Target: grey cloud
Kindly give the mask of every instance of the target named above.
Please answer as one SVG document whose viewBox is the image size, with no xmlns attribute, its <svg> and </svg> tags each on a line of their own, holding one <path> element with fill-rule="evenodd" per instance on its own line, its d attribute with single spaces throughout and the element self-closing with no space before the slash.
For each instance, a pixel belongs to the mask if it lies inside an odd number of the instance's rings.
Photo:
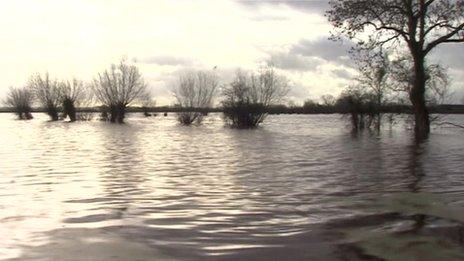
<svg viewBox="0 0 464 261">
<path fill-rule="evenodd" d="M 270 60 L 277 68 L 296 71 L 309 71 L 318 69 L 318 66 L 327 63 L 332 63 L 336 65 L 340 65 L 351 68 L 354 67 L 354 63 L 348 54 L 349 49 L 354 46 L 354 43 L 346 40 L 343 44 L 339 42 L 335 42 L 322 38 L 314 41 L 303 39 L 291 46 L 287 52 L 278 52 L 270 53 Z M 333 70 L 332 73 L 338 77 L 346 79 L 351 78 L 351 73 L 345 69 L 342 68 Z"/>
<path fill-rule="evenodd" d="M 343 79 L 351 79 L 352 77 L 352 72 L 351 74 L 348 70 L 344 69 L 335 69 L 331 71 L 333 72 L 332 73 L 336 76 Z"/>
<path fill-rule="evenodd" d="M 289 18 L 287 17 L 282 16 L 266 15 L 257 15 L 252 17 L 251 17 L 248 19 L 255 21 L 260 21 L 258 22 L 265 21 L 282 21 L 289 20 Z"/>
<path fill-rule="evenodd" d="M 327 39 L 322 38 L 315 41 L 306 40 L 304 39 L 291 47 L 290 54 L 300 55 L 308 57 L 317 57 L 325 60 L 331 62 L 340 63 L 347 66 L 352 66 L 351 62 L 348 56 L 348 52 L 350 48 L 354 46 L 354 43 L 349 41 L 337 42 L 332 41 Z"/>
<path fill-rule="evenodd" d="M 315 70 L 322 62 L 316 58 L 310 57 L 304 57 L 300 55 L 297 55 L 289 53 L 284 53 L 280 52 L 271 54 L 270 61 L 278 68 L 286 70 L 301 71 Z"/>
<path fill-rule="evenodd" d="M 173 66 L 189 66 L 193 64 L 193 61 L 189 59 L 180 57 L 168 56 L 152 56 L 154 57 L 149 57 L 141 60 L 142 63 Z"/>
<path fill-rule="evenodd" d="M 440 45 L 431 55 L 431 59 L 439 62 L 444 65 L 452 68 L 458 70 L 464 70 L 464 45 L 460 44 L 449 44 L 445 45 Z"/>
<path fill-rule="evenodd" d="M 300 85 L 301 84 L 296 84 L 292 86 L 291 86 L 290 90 L 288 94 L 288 100 L 299 101 L 301 101 L 305 99 L 309 96 L 310 91 L 308 86 Z"/>
<path fill-rule="evenodd" d="M 278 5 L 282 4 L 301 11 L 311 13 L 323 14 L 329 8 L 329 4 L 327 0 L 259 0 L 261 1 L 253 0 L 235 0 L 238 2 L 246 6 L 253 7 L 258 7 L 264 5 Z"/>
<path fill-rule="evenodd" d="M 463 103 L 462 99 L 464 98 L 464 45 L 460 44 L 446 44 L 439 46 L 436 50 L 431 53 L 430 58 L 431 62 L 437 62 L 450 69 L 449 74 L 451 77 L 451 86 L 450 90 L 453 95 L 450 98 L 449 102 L 454 103 Z"/>
</svg>

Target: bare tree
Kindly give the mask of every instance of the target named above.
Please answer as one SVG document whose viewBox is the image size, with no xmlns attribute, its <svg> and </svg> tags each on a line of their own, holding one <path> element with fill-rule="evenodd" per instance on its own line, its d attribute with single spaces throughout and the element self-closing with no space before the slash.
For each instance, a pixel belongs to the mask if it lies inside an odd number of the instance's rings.
<svg viewBox="0 0 464 261">
<path fill-rule="evenodd" d="M 181 110 L 178 114 L 178 119 L 181 124 L 189 125 L 195 122 L 200 123 L 202 120 L 206 109 L 211 107 L 219 84 L 218 78 L 215 72 L 198 71 L 196 72 L 189 72 L 181 75 L 173 89 L 173 93 Z"/>
<path fill-rule="evenodd" d="M 117 65 L 113 64 L 109 70 L 106 70 L 98 75 L 93 81 L 92 87 L 96 97 L 102 104 L 105 107 L 109 110 L 109 118 L 110 122 L 114 122 L 123 123 L 127 106 L 144 96 L 147 91 L 147 86 L 138 69 L 135 65 L 129 65 L 124 59 Z"/>
<path fill-rule="evenodd" d="M 267 111 L 271 105 L 279 104 L 289 91 L 288 80 L 283 76 L 278 75 L 274 70 L 271 64 L 260 69 L 257 75 L 252 73 L 246 73 L 241 71 L 237 71 L 234 81 L 229 85 L 223 89 L 224 100 L 223 101 L 224 115 L 226 119 L 233 127 L 244 128 L 253 128 L 258 126 L 264 120 L 267 115 Z"/>
<path fill-rule="evenodd" d="M 355 79 L 359 89 L 368 96 L 373 98 L 371 109 L 373 109 L 372 113 L 376 115 L 374 119 L 377 130 L 380 130 L 382 119 L 382 115 L 380 111 L 386 100 L 387 95 L 391 91 L 390 84 L 390 61 L 388 55 L 381 49 L 368 50 L 358 49 L 353 54 L 355 60 L 357 65 L 358 75 Z"/>
<path fill-rule="evenodd" d="M 141 99 L 141 103 L 142 107 L 141 108 L 144 115 L 146 117 L 152 116 L 151 112 L 150 114 L 150 109 L 156 106 L 156 100 L 154 100 L 151 94 L 152 93 L 147 92 Z"/>
<path fill-rule="evenodd" d="M 321 97 L 322 103 L 324 106 L 331 107 L 335 105 L 336 101 L 335 97 L 334 96 L 330 94 L 325 94 L 327 95 L 322 95 Z"/>
<path fill-rule="evenodd" d="M 356 62 L 358 69 L 359 74 L 356 78 L 357 83 L 363 88 L 370 92 L 375 96 L 376 104 L 378 107 L 382 106 L 385 101 L 387 94 L 391 90 L 389 82 L 390 68 L 390 61 L 388 55 L 381 50 L 376 50 L 367 52 L 360 50 L 355 57 Z"/>
<path fill-rule="evenodd" d="M 331 9 L 327 13 L 328 19 L 336 28 L 340 29 L 337 33 L 345 35 L 366 48 L 370 48 L 382 46 L 392 48 L 408 48 L 413 61 L 414 75 L 412 88 L 408 94 L 413 107 L 415 118 L 415 132 L 418 137 L 426 137 L 430 131 L 430 121 L 425 99 L 426 85 L 426 70 L 424 65 L 427 55 L 436 47 L 442 44 L 464 42 L 464 0 L 339 0 L 330 1 Z"/>
<path fill-rule="evenodd" d="M 61 103 L 61 89 L 59 83 L 56 79 L 50 79 L 48 72 L 43 75 L 38 74 L 34 75 L 30 78 L 29 83 L 30 88 L 32 89 L 36 97 L 41 105 L 46 111 L 52 121 L 55 121 L 59 119 L 59 107 Z"/>
<path fill-rule="evenodd" d="M 24 119 L 31 119 L 33 118 L 31 113 L 32 109 L 32 105 L 34 97 L 33 93 L 30 89 L 26 88 L 18 88 L 10 87 L 10 88 L 5 101 L 4 100 L 5 105 L 11 107 L 16 113 L 19 119 L 23 120 Z"/>
<path fill-rule="evenodd" d="M 62 101 L 63 113 L 63 118 L 69 117 L 70 121 L 74 122 L 77 118 L 76 107 L 81 106 L 86 99 L 90 98 L 88 93 L 86 91 L 83 82 L 75 78 L 71 81 L 64 81 L 60 83 L 62 98 L 61 96 Z"/>
<path fill-rule="evenodd" d="M 362 130 L 366 128 L 370 128 L 378 117 L 376 117 L 378 114 L 375 108 L 376 104 L 376 99 L 375 95 L 371 92 L 367 92 L 365 88 L 359 85 L 355 85 L 351 86 L 348 86 L 346 90 L 341 94 L 337 101 L 337 106 L 342 108 L 345 111 L 349 113 L 350 117 L 351 124 L 354 131 Z M 376 125 L 377 128 L 380 128 L 380 125 Z"/>
</svg>

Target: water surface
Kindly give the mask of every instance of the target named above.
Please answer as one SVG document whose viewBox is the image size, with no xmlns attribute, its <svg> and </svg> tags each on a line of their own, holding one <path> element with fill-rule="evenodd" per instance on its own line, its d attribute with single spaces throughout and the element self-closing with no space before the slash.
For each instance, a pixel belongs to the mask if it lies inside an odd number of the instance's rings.
<svg viewBox="0 0 464 261">
<path fill-rule="evenodd" d="M 125 125 L 117 125 L 96 121 L 71 123 L 49 122 L 45 116 L 38 114 L 30 121 L 17 121 L 12 114 L 0 114 L 0 259 L 36 260 L 40 259 L 75 260 L 94 257 L 125 260 L 129 257 L 136 259 L 217 260 L 259 259 L 264 260 L 317 260 L 369 259 L 374 256 L 387 259 L 417 258 L 422 260 L 442 258 L 459 260 L 464 257 L 464 210 L 464 133 L 461 129 L 437 127 L 427 142 L 418 145 L 403 123 L 388 127 L 381 132 L 350 133 L 346 120 L 337 115 L 271 115 L 262 127 L 254 130 L 226 129 L 219 115 L 209 115 L 202 126 L 183 127 L 176 123 L 174 116 L 145 118 L 138 115 L 130 115 Z M 464 116 L 447 116 L 449 121 L 464 124 Z"/>
</svg>

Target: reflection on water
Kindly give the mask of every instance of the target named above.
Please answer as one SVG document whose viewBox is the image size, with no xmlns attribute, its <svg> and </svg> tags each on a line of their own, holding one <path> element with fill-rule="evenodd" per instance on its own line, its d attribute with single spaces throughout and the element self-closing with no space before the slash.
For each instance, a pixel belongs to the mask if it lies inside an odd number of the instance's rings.
<svg viewBox="0 0 464 261">
<path fill-rule="evenodd" d="M 437 129 L 427 142 L 417 143 L 401 125 L 381 133 L 350 133 L 338 115 L 299 115 L 271 116 L 262 128 L 254 130 L 225 129 L 218 114 L 207 117 L 204 126 L 192 127 L 177 126 L 174 117 L 160 118 L 142 118 L 132 114 L 126 125 L 114 125 L 96 121 L 75 123 L 49 122 L 37 115 L 33 121 L 14 121 L 12 115 L 4 114 L 0 116 L 1 157 L 0 196 L 0 258 L 37 259 L 66 259 L 66 254 L 72 259 L 74 253 L 85 252 L 103 259 L 127 259 L 137 253 L 139 260 L 148 260 L 155 255 L 159 259 L 284 259 L 363 259 L 369 255 L 390 259 L 414 256 L 422 251 L 424 246 L 433 247 L 437 258 L 460 259 L 462 255 L 463 234 L 462 230 L 464 199 L 464 147 L 462 130 L 444 128 Z M 404 256 L 384 256 L 393 249 Z M 463 116 L 453 116 L 455 121 L 464 122 Z M 62 249 L 53 257 L 50 249 Z"/>
</svg>

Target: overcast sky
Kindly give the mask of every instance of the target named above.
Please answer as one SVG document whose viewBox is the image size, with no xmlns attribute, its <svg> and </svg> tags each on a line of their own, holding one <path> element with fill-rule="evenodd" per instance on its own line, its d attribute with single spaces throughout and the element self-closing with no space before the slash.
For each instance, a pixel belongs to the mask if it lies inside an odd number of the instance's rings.
<svg viewBox="0 0 464 261">
<path fill-rule="evenodd" d="M 328 5 L 326 0 L 292 1 L 183 0 L 78 0 L 13 0 L 0 2 L 0 70 L 0 98 L 4 98 L 9 86 L 23 86 L 31 74 L 49 72 L 51 76 L 63 79 L 75 77 L 88 81 L 101 71 L 124 57 L 136 61 L 150 87 L 159 106 L 173 103 L 169 87 L 179 72 L 191 69 L 210 69 L 216 66 L 224 84 L 228 83 L 237 68 L 252 69 L 267 61 L 273 62 L 280 72 L 288 76 L 292 84 L 289 100 L 300 103 L 309 98 L 317 98 L 324 94 L 338 95 L 345 86 L 349 84 L 354 71 L 346 52 L 350 45 L 327 40 L 331 28 L 323 15 Z M 464 45 L 450 46 L 435 51 L 434 57 L 450 67 L 456 98 L 464 95 Z"/>
</svg>

